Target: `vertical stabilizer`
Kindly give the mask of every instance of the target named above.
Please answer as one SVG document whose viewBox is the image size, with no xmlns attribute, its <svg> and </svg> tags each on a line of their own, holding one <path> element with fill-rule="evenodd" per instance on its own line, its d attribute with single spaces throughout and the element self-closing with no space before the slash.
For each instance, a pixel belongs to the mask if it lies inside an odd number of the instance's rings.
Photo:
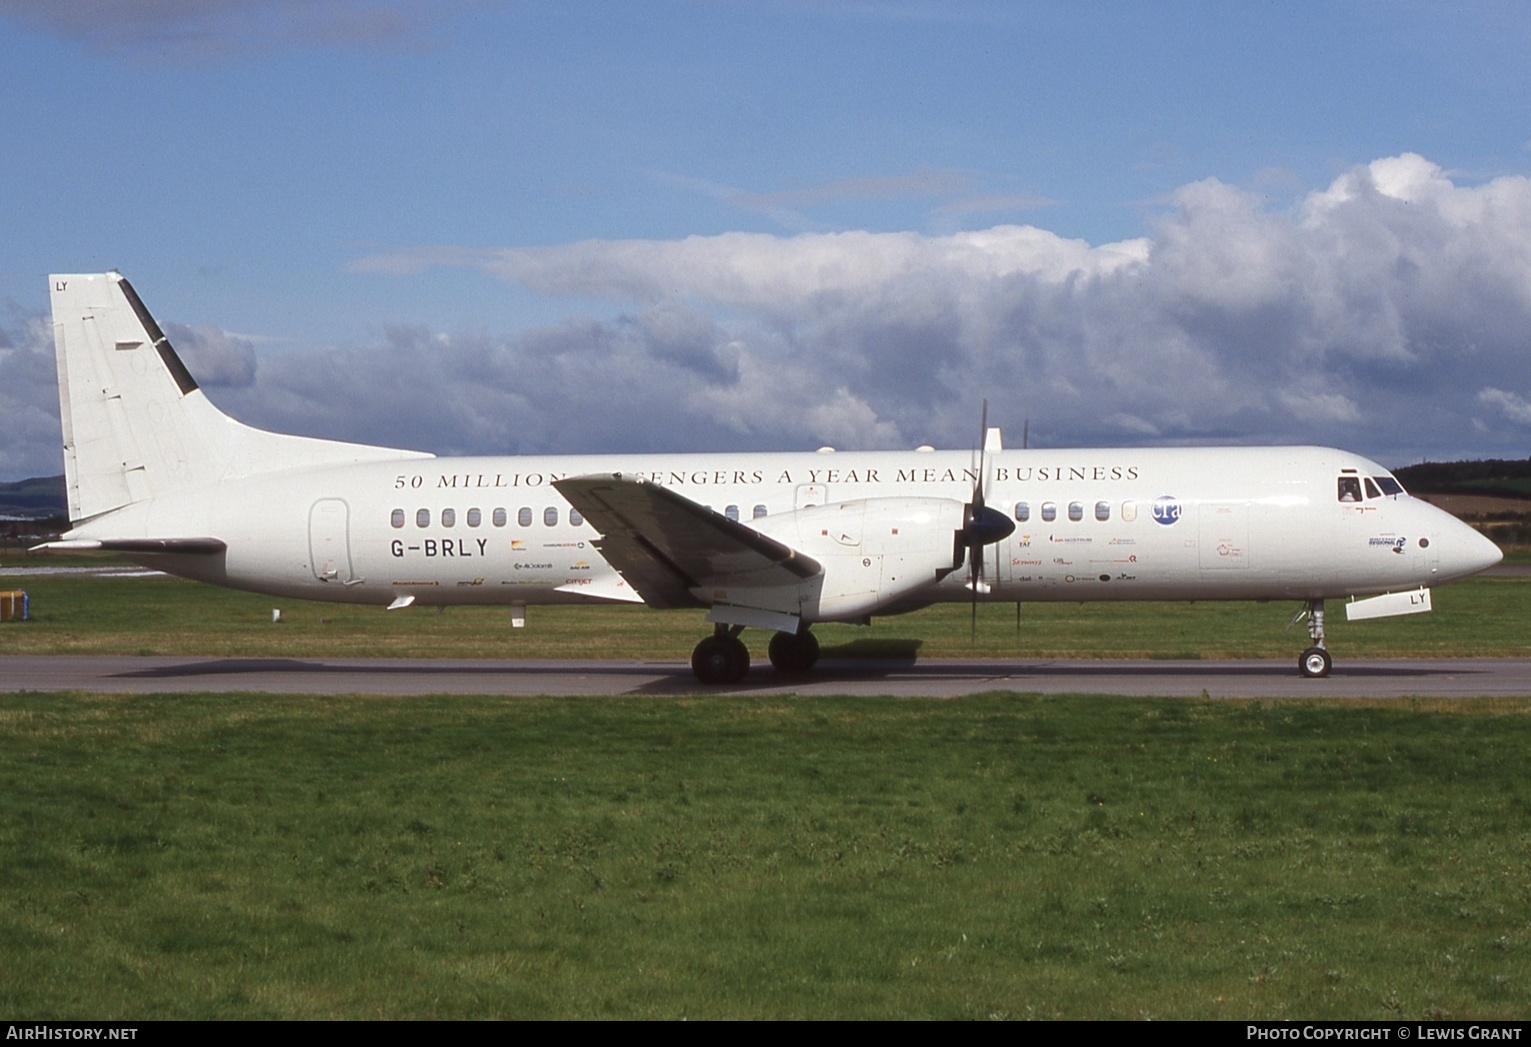
<svg viewBox="0 0 1531 1047">
<path fill-rule="evenodd" d="M 333 463 L 431 456 L 420 453 L 275 434 L 247 427 L 223 414 L 206 398 L 160 328 L 126 279 L 115 273 L 55 276 L 50 278 L 70 519 L 77 523 L 130 504 L 195 487 L 210 487 L 224 480 L 282 469 Z"/>
</svg>

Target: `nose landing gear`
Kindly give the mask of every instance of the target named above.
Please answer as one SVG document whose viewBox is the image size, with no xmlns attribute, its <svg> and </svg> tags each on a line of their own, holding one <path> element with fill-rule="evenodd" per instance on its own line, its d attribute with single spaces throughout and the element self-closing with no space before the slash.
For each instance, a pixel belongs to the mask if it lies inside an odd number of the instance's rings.
<svg viewBox="0 0 1531 1047">
<path fill-rule="evenodd" d="M 1328 675 L 1332 667 L 1332 659 L 1325 646 L 1324 626 L 1325 620 L 1324 600 L 1320 599 L 1311 599 L 1306 602 L 1305 612 L 1308 618 L 1308 630 L 1312 645 L 1303 651 L 1299 659 L 1299 670 L 1304 677 L 1313 678 L 1322 678 Z"/>
</svg>

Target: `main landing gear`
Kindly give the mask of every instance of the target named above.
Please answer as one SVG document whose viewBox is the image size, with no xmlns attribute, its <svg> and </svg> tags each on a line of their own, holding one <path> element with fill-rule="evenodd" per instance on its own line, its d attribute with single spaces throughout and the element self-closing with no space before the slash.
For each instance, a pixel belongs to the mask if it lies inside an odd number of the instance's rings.
<svg viewBox="0 0 1531 1047">
<path fill-rule="evenodd" d="M 742 682 L 750 667 L 750 655 L 744 643 L 738 638 L 744 626 L 728 626 L 720 623 L 716 626 L 714 635 L 703 639 L 694 649 L 692 657 L 693 672 L 700 682 L 710 685 L 726 685 Z"/>
<path fill-rule="evenodd" d="M 701 683 L 711 685 L 730 685 L 742 682 L 750 667 L 750 654 L 739 636 L 744 627 L 718 624 L 713 635 L 700 641 L 693 651 L 692 666 L 694 674 Z M 819 657 L 819 642 L 806 626 L 795 633 L 777 632 L 770 641 L 769 658 L 774 668 L 782 674 L 791 675 L 803 674 L 812 669 Z"/>
<path fill-rule="evenodd" d="M 811 670 L 819 657 L 819 641 L 804 625 L 797 633 L 777 632 L 772 638 L 769 645 L 769 657 L 772 664 L 779 672 L 790 675 L 803 674 Z"/>
<path fill-rule="evenodd" d="M 1311 599 L 1306 602 L 1305 612 L 1308 618 L 1308 630 L 1312 645 L 1303 652 L 1299 659 L 1299 668 L 1302 675 L 1309 678 L 1322 678 L 1328 675 L 1332 666 L 1332 659 L 1325 647 L 1324 625 L 1325 621 L 1324 601 L 1320 599 Z"/>
</svg>

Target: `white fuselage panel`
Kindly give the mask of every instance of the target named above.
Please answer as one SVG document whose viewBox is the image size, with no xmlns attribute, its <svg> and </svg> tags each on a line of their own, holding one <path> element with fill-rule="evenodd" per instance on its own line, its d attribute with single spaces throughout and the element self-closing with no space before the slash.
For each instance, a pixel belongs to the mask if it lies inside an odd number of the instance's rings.
<svg viewBox="0 0 1531 1047">
<path fill-rule="evenodd" d="M 260 592 L 383 605 L 405 595 L 422 604 L 493 604 L 639 600 L 595 546 L 599 536 L 552 487 L 553 480 L 589 474 L 636 474 L 747 524 L 817 504 L 895 496 L 971 500 L 980 466 L 967 452 L 901 452 L 426 459 L 279 470 L 132 505 L 100 521 L 113 534 L 213 536 L 227 542 L 227 555 L 156 557 L 156 563 L 188 576 Z M 986 599 L 1012 601 L 1292 598 L 1330 598 L 1439 584 L 1472 573 L 1497 559 L 1497 550 L 1465 525 L 1427 503 L 1403 494 L 1341 500 L 1340 477 L 1383 475 L 1382 467 L 1355 455 L 1324 448 L 1005 450 L 989 454 L 987 504 L 1016 521 L 1015 533 L 985 550 Z M 961 570 L 918 592 L 909 605 L 972 598 Z M 89 538 L 89 521 L 73 533 Z"/>
</svg>

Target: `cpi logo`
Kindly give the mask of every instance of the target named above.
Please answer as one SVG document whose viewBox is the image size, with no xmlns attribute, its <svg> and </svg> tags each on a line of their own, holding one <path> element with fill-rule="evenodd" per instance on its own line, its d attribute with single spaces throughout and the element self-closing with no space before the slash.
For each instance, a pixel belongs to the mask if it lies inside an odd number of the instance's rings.
<svg viewBox="0 0 1531 1047">
<path fill-rule="evenodd" d="M 1164 525 L 1172 525 L 1181 518 L 1182 506 L 1174 497 L 1166 495 L 1156 499 L 1152 507 L 1152 514 L 1155 521 Z"/>
</svg>

